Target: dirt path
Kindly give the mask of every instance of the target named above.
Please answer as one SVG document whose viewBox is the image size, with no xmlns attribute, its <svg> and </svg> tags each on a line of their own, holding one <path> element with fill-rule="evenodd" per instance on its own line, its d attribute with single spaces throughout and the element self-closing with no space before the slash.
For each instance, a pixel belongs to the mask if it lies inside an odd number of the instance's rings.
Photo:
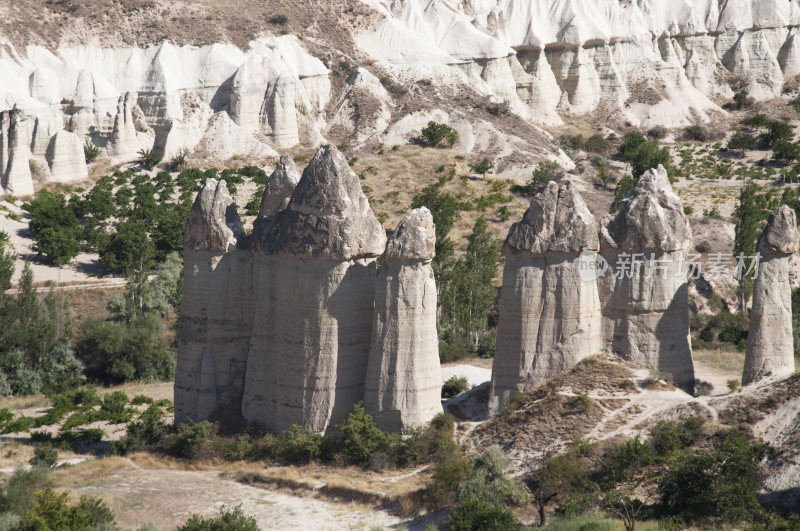
<svg viewBox="0 0 800 531">
<path fill-rule="evenodd" d="M 403 520 L 388 513 L 355 503 L 343 504 L 250 486 L 225 478 L 217 471 L 152 470 L 125 467 L 112 471 L 102 471 L 69 487 L 77 495 L 84 494 L 101 497 L 111 505 L 121 529 L 136 529 L 145 523 L 155 524 L 159 529 L 173 529 L 184 522 L 194 513 L 213 517 L 223 506 L 234 507 L 240 504 L 245 514 L 255 517 L 261 530 L 312 529 L 316 530 L 381 528 L 401 524 Z"/>
</svg>

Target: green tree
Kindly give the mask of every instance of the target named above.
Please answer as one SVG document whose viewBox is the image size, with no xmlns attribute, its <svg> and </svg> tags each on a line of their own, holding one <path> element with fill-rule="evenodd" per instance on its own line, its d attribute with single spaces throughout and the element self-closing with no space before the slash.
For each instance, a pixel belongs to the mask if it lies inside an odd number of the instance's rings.
<svg viewBox="0 0 800 531">
<path fill-rule="evenodd" d="M 533 172 L 531 180 L 527 187 L 527 195 L 535 195 L 542 191 L 546 187 L 549 182 L 557 182 L 564 176 L 564 172 L 558 163 L 551 161 L 541 161 Z"/>
<path fill-rule="evenodd" d="M 800 156 L 800 145 L 787 140 L 782 139 L 775 142 L 773 148 L 773 158 L 782 162 L 786 163 L 797 160 Z"/>
<path fill-rule="evenodd" d="M 57 493 L 49 487 L 44 490 L 36 493 L 36 498 L 34 503 L 24 515 L 23 520 L 23 528 L 27 530 L 56 531 L 88 531 L 103 526 L 109 527 L 114 521 L 113 514 L 106 504 L 100 499 L 82 496 L 78 505 L 70 505 L 68 492 Z"/>
<path fill-rule="evenodd" d="M 494 163 L 487 158 L 485 158 L 479 162 L 469 165 L 471 170 L 475 173 L 477 173 L 485 176 L 486 173 L 494 169 Z"/>
<path fill-rule="evenodd" d="M 769 194 L 761 194 L 758 185 L 754 183 L 746 183 L 741 190 L 738 205 L 734 211 L 733 217 L 736 223 L 735 228 L 734 251 L 735 256 L 751 257 L 756 255 L 757 239 L 765 221 L 769 217 L 771 203 Z M 739 298 L 740 310 L 743 315 L 747 315 L 747 302 L 752 291 L 752 276 L 742 274 L 739 280 Z"/>
<path fill-rule="evenodd" d="M 427 145 L 435 147 L 439 145 L 444 141 L 447 145 L 452 146 L 459 142 L 459 133 L 446 124 L 437 123 L 433 121 L 429 121 L 426 127 L 422 129 L 421 134 L 424 141 Z"/>
<path fill-rule="evenodd" d="M 100 258 L 103 263 L 112 269 L 120 271 L 128 277 L 136 273 L 146 272 L 152 264 L 154 257 L 154 246 L 150 240 L 145 226 L 139 222 L 121 222 L 118 227 L 117 232 L 111 236 L 108 242 L 100 251 Z"/>
<path fill-rule="evenodd" d="M 72 207 L 68 204 L 64 195 L 51 193 L 43 189 L 34 199 L 22 205 L 30 214 L 29 227 L 35 232 L 34 239 L 34 249 L 39 253 L 45 256 L 53 263 L 57 265 L 62 265 L 67 263 L 80 252 L 78 220 Z"/>
<path fill-rule="evenodd" d="M 500 263 L 502 242 L 493 237 L 489 232 L 487 220 L 482 215 L 476 221 L 468 240 L 466 252 L 455 264 L 452 271 L 452 279 L 446 292 L 443 292 L 444 306 L 450 314 L 452 324 L 464 330 L 477 347 L 479 339 L 479 332 L 487 327 L 487 313 L 496 297 L 493 281 Z"/>
<path fill-rule="evenodd" d="M 732 136 L 727 145 L 726 149 L 730 151 L 739 151 L 742 156 L 744 156 L 746 151 L 755 149 L 757 146 L 757 139 L 749 133 L 741 131 L 738 131 Z"/>
<path fill-rule="evenodd" d="M 764 113 L 757 113 L 747 118 L 742 122 L 744 125 L 758 129 L 766 127 L 769 122 L 768 116 Z"/>
<path fill-rule="evenodd" d="M 448 528 L 452 531 L 473 531 L 477 530 L 498 531 L 517 531 L 523 527 L 510 510 L 497 503 L 478 498 L 471 498 L 461 502 L 453 508 Z"/>
<path fill-rule="evenodd" d="M 779 141 L 791 141 L 793 137 L 793 126 L 786 122 L 780 121 L 770 121 L 767 125 L 767 131 L 761 138 L 763 144 L 772 149 Z"/>
</svg>

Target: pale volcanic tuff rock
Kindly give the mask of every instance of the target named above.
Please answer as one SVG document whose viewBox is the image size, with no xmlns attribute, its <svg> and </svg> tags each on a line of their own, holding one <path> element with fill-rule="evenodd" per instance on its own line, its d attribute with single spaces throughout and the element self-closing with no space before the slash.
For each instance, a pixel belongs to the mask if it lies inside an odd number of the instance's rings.
<svg viewBox="0 0 800 531">
<path fill-rule="evenodd" d="M 574 185 L 567 181 L 559 184 L 552 182 L 533 199 L 522 220 L 512 225 L 503 247 L 505 261 L 497 340 L 497 350 L 493 365 L 489 408 L 493 413 L 502 410 L 517 392 L 523 392 L 572 366 L 586 356 L 602 351 L 602 318 L 595 276 L 580 273 L 594 260 L 598 247 L 597 224 Z"/>
<path fill-rule="evenodd" d="M 205 420 L 214 414 L 231 407 L 238 416 L 243 392 L 250 329 L 252 280 L 251 262 L 247 251 L 237 249 L 244 237 L 235 204 L 227 189 L 226 182 L 209 179 L 195 200 L 184 237 L 184 293 L 181 312 L 181 335 L 179 343 L 175 388 L 175 422 Z"/>
<path fill-rule="evenodd" d="M 758 251 L 761 255 L 757 276 L 754 280 L 750 330 L 742 380 L 743 386 L 768 376 L 786 377 L 795 371 L 793 342 L 792 321 L 791 287 L 789 282 L 790 258 L 798 249 L 798 235 L 795 213 L 788 205 L 782 205 L 770 218 L 758 241 Z"/>
<path fill-rule="evenodd" d="M 438 351 L 438 338 L 436 322 L 437 294 L 431 262 L 435 254 L 435 229 L 430 211 L 425 207 L 413 210 L 402 219 L 387 243 L 375 289 L 375 302 L 372 333 L 372 343 L 367 367 L 364 394 L 364 405 L 367 412 L 373 415 L 378 425 L 387 432 L 403 432 L 426 423 L 441 411 L 441 373 Z"/>
<path fill-rule="evenodd" d="M 7 193 L 19 196 L 28 196 L 34 193 L 32 176 L 29 162 L 32 157 L 29 143 L 31 136 L 32 121 L 22 110 L 14 109 L 0 113 L 0 149 L 2 153 L 0 160 L 0 176 L 2 180 L 0 187 Z"/>
<path fill-rule="evenodd" d="M 691 229 L 680 199 L 671 186 L 666 170 L 661 166 L 644 173 L 633 190 L 623 199 L 616 214 L 604 217 L 601 230 L 600 253 L 610 266 L 608 273 L 599 279 L 600 296 L 603 307 L 606 346 L 613 352 L 624 358 L 671 375 L 678 386 L 689 389 L 693 387 L 694 373 L 689 332 L 689 310 L 686 254 L 691 245 Z"/>
<path fill-rule="evenodd" d="M 274 367 L 272 358 L 275 333 L 275 313 L 282 310 L 282 305 L 276 298 L 276 258 L 274 254 L 278 227 L 281 212 L 285 210 L 300 178 L 297 168 L 290 156 L 283 154 L 269 179 L 262 199 L 258 217 L 254 223 L 251 249 L 254 251 L 252 256 L 255 266 L 252 295 L 254 300 L 250 348 L 248 356 L 244 392 L 242 400 L 242 414 L 245 419 L 255 419 L 259 421 L 269 414 L 263 408 L 268 399 L 263 390 L 273 391 L 268 386 L 275 376 L 270 374 Z"/>
<path fill-rule="evenodd" d="M 377 256 L 382 252 L 386 241 L 385 231 L 375 217 L 355 175 L 343 155 L 330 145 L 320 148 L 304 172 L 286 209 L 281 213 L 276 236 L 274 298 L 281 306 L 274 313 L 274 340 L 264 361 L 263 380 L 251 387 L 260 394 L 250 396 L 243 406 L 246 419 L 278 433 L 293 424 L 318 432 L 325 432 L 342 420 L 355 403 L 363 399 L 366 363 L 369 351 Z"/>
<path fill-rule="evenodd" d="M 108 149 L 108 155 L 117 158 L 128 158 L 135 157 L 137 153 L 140 149 L 133 117 L 133 110 L 137 103 L 138 95 L 134 92 L 129 91 L 119 97 Z"/>
<path fill-rule="evenodd" d="M 85 159 L 84 147 L 78 136 L 70 132 L 63 130 L 52 136 L 45 155 L 50 169 L 52 182 L 67 183 L 78 182 L 88 177 L 88 171 Z"/>
</svg>

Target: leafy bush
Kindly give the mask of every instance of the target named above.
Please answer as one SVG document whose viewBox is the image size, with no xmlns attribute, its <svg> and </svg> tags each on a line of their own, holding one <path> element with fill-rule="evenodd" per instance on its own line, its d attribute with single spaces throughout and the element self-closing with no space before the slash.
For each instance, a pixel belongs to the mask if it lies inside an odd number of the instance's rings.
<svg viewBox="0 0 800 531">
<path fill-rule="evenodd" d="M 735 133 L 730 139 L 727 145 L 726 149 L 730 151 L 739 151 L 743 156 L 746 151 L 756 149 L 758 142 L 754 136 L 746 132 L 740 131 Z"/>
<path fill-rule="evenodd" d="M 426 127 L 421 130 L 421 134 L 424 142 L 428 145 L 434 147 L 439 145 L 444 141 L 447 145 L 452 146 L 459 142 L 459 133 L 447 124 L 441 124 L 433 121 L 429 121 Z"/>
<path fill-rule="evenodd" d="M 530 493 L 525 485 L 508 477 L 507 472 L 509 465 L 508 460 L 499 447 L 491 447 L 478 457 L 473 460 L 471 474 L 459 486 L 457 492 L 457 501 L 462 502 L 472 499 L 478 499 L 487 500 L 502 505 L 522 506 L 529 502 L 531 498 Z"/>
<path fill-rule="evenodd" d="M 457 453 L 458 445 L 454 440 L 455 424 L 452 417 L 444 413 L 438 413 L 428 425 L 412 430 L 410 435 L 403 443 L 396 446 L 395 454 L 398 464 L 402 466 L 422 462 L 431 457 L 441 460 L 453 457 Z"/>
<path fill-rule="evenodd" d="M 351 464 L 366 464 L 374 453 L 385 449 L 389 442 L 389 436 L 377 426 L 373 418 L 364 409 L 361 402 L 354 405 L 353 409 L 337 428 L 341 434 L 336 443 L 338 452 L 342 455 L 345 462 Z"/>
<path fill-rule="evenodd" d="M 685 455 L 668 469 L 659 483 L 660 509 L 664 513 L 681 518 L 685 521 L 694 521 L 700 518 L 716 517 L 725 522 L 753 521 L 763 512 L 758 497 L 762 481 L 761 461 L 770 453 L 768 445 L 751 441 L 748 436 L 737 430 L 732 430 L 717 440 L 711 450 L 695 455 Z"/>
<path fill-rule="evenodd" d="M 87 139 L 84 145 L 83 149 L 84 151 L 85 161 L 87 164 L 92 162 L 99 156 L 100 152 L 100 148 L 93 143 Z"/>
<path fill-rule="evenodd" d="M 653 463 L 654 458 L 651 446 L 646 442 L 642 441 L 636 436 L 613 449 L 608 457 L 606 464 L 607 475 L 611 481 L 616 482 L 630 479 L 640 472 L 645 467 Z"/>
<path fill-rule="evenodd" d="M 99 318 L 88 318 L 81 326 L 76 347 L 78 355 L 86 365 L 87 375 L 105 383 L 119 383 L 138 380 L 165 381 L 174 378 L 176 359 L 175 353 L 159 336 L 162 325 L 160 317 L 149 314 L 133 319 L 130 323 L 105 321 Z"/>
<path fill-rule="evenodd" d="M 34 467 L 41 466 L 50 469 L 54 468 L 58 462 L 58 452 L 48 443 L 37 444 L 34 450 L 34 457 L 30 459 L 29 463 Z"/>
<path fill-rule="evenodd" d="M 128 397 L 123 391 L 116 391 L 105 396 L 100 411 L 103 419 L 113 423 L 126 423 L 131 420 L 134 411 L 126 407 L 128 402 Z"/>
<path fill-rule="evenodd" d="M 487 158 L 485 158 L 481 161 L 473 164 L 468 164 L 472 172 L 484 175 L 488 172 L 494 169 L 494 163 Z"/>
<path fill-rule="evenodd" d="M 448 398 L 456 396 L 470 389 L 470 385 L 465 377 L 460 377 L 453 375 L 442 385 L 441 396 L 444 398 Z"/>
<path fill-rule="evenodd" d="M 171 452 L 180 457 L 191 459 L 198 457 L 203 446 L 208 443 L 214 431 L 214 425 L 208 421 L 203 421 L 199 423 L 186 423 L 178 426 L 176 435 L 172 437 L 169 446 Z"/>
<path fill-rule="evenodd" d="M 537 167 L 533 172 L 532 177 L 528 184 L 523 186 L 516 185 L 511 187 L 511 191 L 515 193 L 527 196 L 534 196 L 543 190 L 550 181 L 558 181 L 564 176 L 564 172 L 558 164 L 553 161 L 544 161 L 539 163 Z"/>
<path fill-rule="evenodd" d="M 505 100 L 501 102 L 491 102 L 487 109 L 490 114 L 497 116 L 503 115 L 507 114 L 510 108 L 510 104 L 508 100 Z"/>
<path fill-rule="evenodd" d="M 281 460 L 292 463 L 303 463 L 319 459 L 322 454 L 323 437 L 316 433 L 305 431 L 298 425 L 292 425 L 289 429 L 285 430 L 275 444 L 273 455 Z"/>
<path fill-rule="evenodd" d="M 154 399 L 148 396 L 140 394 L 135 396 L 130 403 L 133 405 L 139 405 L 146 404 L 151 405 L 154 403 Z"/>
<path fill-rule="evenodd" d="M 195 514 L 183 525 L 178 527 L 176 531 L 258 531 L 259 528 L 255 519 L 244 514 L 240 505 L 232 509 L 228 509 L 224 507 L 220 508 L 218 516 L 212 517 L 204 517 Z"/>
<path fill-rule="evenodd" d="M 148 170 L 152 169 L 160 162 L 161 158 L 160 154 L 154 150 L 150 149 L 140 149 L 138 152 L 138 157 L 137 162 L 143 167 Z"/>
<path fill-rule="evenodd" d="M 747 126 L 757 128 L 762 128 L 768 125 L 769 121 L 768 116 L 764 113 L 757 113 L 745 119 L 742 123 Z"/>
<path fill-rule="evenodd" d="M 0 513 L 10 512 L 19 515 L 24 515 L 35 502 L 35 493 L 51 487 L 52 483 L 49 477 L 49 469 L 42 467 L 34 467 L 28 470 L 21 468 L 17 469 L 10 478 L 6 481 L 0 494 Z"/>
<path fill-rule="evenodd" d="M 702 417 L 696 416 L 685 418 L 679 423 L 669 420 L 662 420 L 656 423 L 650 430 L 650 443 L 656 456 L 660 457 L 664 457 L 673 452 L 687 448 L 699 441 L 704 435 L 704 429 L 705 421 Z"/>
<path fill-rule="evenodd" d="M 185 168 L 187 161 L 187 151 L 184 149 L 180 149 L 176 154 L 169 162 L 169 166 L 172 171 L 180 172 Z"/>
<path fill-rule="evenodd" d="M 437 463 L 432 475 L 432 481 L 426 491 L 426 496 L 431 505 L 433 510 L 437 510 L 444 504 L 455 499 L 455 493 L 462 482 L 469 477 L 472 471 L 472 461 L 465 457 L 452 456 Z"/>
<path fill-rule="evenodd" d="M 49 487 L 42 491 L 37 492 L 35 502 L 23 516 L 23 523 L 24 529 L 48 530 L 57 531 L 88 531 L 106 525 L 113 524 L 115 518 L 109 507 L 101 499 L 82 496 L 78 505 L 70 505 L 68 492 L 57 493 Z"/>
<path fill-rule="evenodd" d="M 773 148 L 773 158 L 783 162 L 789 162 L 797 160 L 800 156 L 800 146 L 796 143 L 782 139 L 775 142 Z"/>
<path fill-rule="evenodd" d="M 448 528 L 452 531 L 490 530 L 495 531 L 516 531 L 523 527 L 510 510 L 497 503 L 478 498 L 471 498 L 459 503 L 453 508 Z"/>
<path fill-rule="evenodd" d="M 159 444 L 168 431 L 168 427 L 163 420 L 163 413 L 160 407 L 156 405 L 152 405 L 142 413 L 137 421 L 129 423 L 126 429 L 126 436 L 112 444 L 112 452 L 119 455 L 124 455 L 129 452 L 144 450 Z"/>
<path fill-rule="evenodd" d="M 599 134 L 595 134 L 586 139 L 584 146 L 585 151 L 592 153 L 607 155 L 612 152 L 613 146 L 611 142 Z"/>
<path fill-rule="evenodd" d="M 692 140 L 703 142 L 709 141 L 711 138 L 711 133 L 707 127 L 700 125 L 694 124 L 696 125 L 689 126 L 685 131 L 686 137 Z"/>
<path fill-rule="evenodd" d="M 647 131 L 647 136 L 656 140 L 660 140 L 666 137 L 668 132 L 666 128 L 662 126 L 656 126 Z"/>
<path fill-rule="evenodd" d="M 737 379 L 731 379 L 726 382 L 727 386 L 731 392 L 736 391 L 740 386 L 740 381 Z"/>
</svg>

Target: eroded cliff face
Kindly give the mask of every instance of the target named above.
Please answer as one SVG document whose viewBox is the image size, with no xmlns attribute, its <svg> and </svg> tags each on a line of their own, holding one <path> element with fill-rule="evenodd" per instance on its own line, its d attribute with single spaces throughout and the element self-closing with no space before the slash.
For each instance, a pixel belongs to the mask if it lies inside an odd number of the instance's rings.
<svg viewBox="0 0 800 531">
<path fill-rule="evenodd" d="M 573 0 L 549 0 L 534 2 L 518 0 L 450 2 L 363 0 L 385 16 L 375 29 L 361 31 L 356 40 L 362 49 L 401 72 L 456 70 L 474 82 L 477 89 L 500 100 L 508 100 L 516 110 L 539 122 L 559 123 L 559 113 L 583 114 L 599 110 L 614 111 L 635 125 L 685 125 L 721 109 L 714 103 L 734 93 L 728 81 L 733 76 L 756 100 L 780 96 L 784 83 L 799 73 L 796 27 L 800 22 L 800 4 L 794 0 L 681 0 L 665 2 L 633 2 Z"/>
<path fill-rule="evenodd" d="M 770 218 L 759 239 L 757 249 L 761 256 L 757 274 L 753 286 L 753 298 L 745 364 L 742 379 L 743 386 L 768 376 L 785 377 L 792 374 L 795 370 L 792 323 L 791 287 L 789 282 L 790 256 L 798 250 L 798 236 L 795 212 L 786 205 L 782 205 Z"/>
<path fill-rule="evenodd" d="M 573 184 L 568 181 L 560 183 L 552 182 L 533 199 L 522 220 L 513 224 L 502 249 L 506 258 L 497 334 L 497 350 L 493 364 L 489 411 L 495 413 L 506 407 L 517 393 L 524 392 L 573 366 L 584 357 L 599 353 L 603 348 L 601 311 L 594 271 L 588 267 L 595 262 L 595 256 L 599 246 L 596 221 Z"/>
<path fill-rule="evenodd" d="M 168 42 L 141 48 L 100 48 L 90 45 L 58 48 L 52 51 L 35 45 L 19 51 L 6 45 L 0 51 L 0 110 L 15 107 L 24 112 L 31 123 L 24 130 L 17 128 L 16 145 L 26 144 L 34 157 L 43 157 L 53 135 L 62 130 L 76 134 L 82 146 L 85 141 L 94 142 L 113 162 L 127 162 L 136 158 L 139 149 L 153 149 L 168 159 L 182 151 L 220 159 L 236 156 L 268 157 L 278 155 L 274 148 L 289 148 L 304 140 L 319 144 L 319 131 L 324 126 L 323 111 L 330 98 L 328 71 L 321 62 L 304 51 L 295 37 L 286 35 L 253 40 L 246 52 L 230 44 L 216 44 L 199 47 L 174 45 Z M 84 177 L 81 172 L 62 164 L 50 169 L 57 182 L 76 182 Z M 12 142 L 4 127 L 0 132 L 4 145 Z"/>
<path fill-rule="evenodd" d="M 691 246 L 691 230 L 680 199 L 672 188 L 666 171 L 660 166 L 644 173 L 633 190 L 623 199 L 616 214 L 606 216 L 601 224 L 600 253 L 610 266 L 607 273 L 598 279 L 600 300 L 603 307 L 605 345 L 615 354 L 642 365 L 671 375 L 677 385 L 689 390 L 695 385 L 689 327 L 688 276 L 687 253 Z"/>
</svg>

